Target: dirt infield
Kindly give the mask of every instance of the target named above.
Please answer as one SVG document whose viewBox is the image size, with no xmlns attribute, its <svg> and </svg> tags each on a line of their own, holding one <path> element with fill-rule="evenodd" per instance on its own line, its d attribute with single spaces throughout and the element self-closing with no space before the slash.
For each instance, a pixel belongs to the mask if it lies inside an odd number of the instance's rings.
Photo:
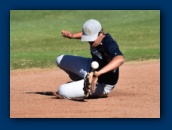
<svg viewBox="0 0 172 130">
<path fill-rule="evenodd" d="M 160 60 L 149 60 L 151 61 L 133 62 L 129 62 L 124 64 L 120 68 L 120 75 L 119 82 L 110 94 L 108 98 L 91 99 L 87 99 L 83 101 L 73 101 L 65 99 L 59 99 L 54 96 L 53 92 L 57 91 L 59 85 L 70 81 L 66 73 L 62 71 L 57 68 L 45 69 L 36 69 L 18 70 L 14 70 L 10 71 L 10 117 L 13 118 L 160 118 Z"/>
</svg>

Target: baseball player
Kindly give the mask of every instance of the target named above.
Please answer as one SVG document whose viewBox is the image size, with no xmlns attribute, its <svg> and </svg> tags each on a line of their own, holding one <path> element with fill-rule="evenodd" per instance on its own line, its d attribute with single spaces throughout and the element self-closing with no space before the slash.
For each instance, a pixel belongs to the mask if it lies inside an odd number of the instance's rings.
<svg viewBox="0 0 172 130">
<path fill-rule="evenodd" d="M 65 71 L 73 81 L 72 82 L 61 85 L 56 93 L 60 96 L 67 99 L 86 98 L 95 98 L 108 97 L 109 92 L 110 93 L 117 83 L 119 74 L 119 66 L 121 66 L 124 62 L 124 58 L 115 39 L 113 39 L 109 33 L 105 34 L 101 25 L 100 22 L 94 19 L 88 19 L 84 24 L 82 28 L 82 31 L 77 33 L 71 33 L 70 31 L 64 30 L 61 31 L 63 37 L 71 39 L 81 39 L 81 41 L 89 43 L 90 47 L 90 51 L 92 56 L 92 58 L 88 58 L 76 56 L 68 55 L 61 55 L 56 58 L 56 62 L 58 67 Z M 90 75 L 92 71 L 91 65 L 92 61 L 97 61 L 99 65 L 99 66 L 94 72 L 92 75 Z M 94 91 L 90 90 L 92 86 L 89 85 L 93 85 L 94 89 Z"/>
</svg>

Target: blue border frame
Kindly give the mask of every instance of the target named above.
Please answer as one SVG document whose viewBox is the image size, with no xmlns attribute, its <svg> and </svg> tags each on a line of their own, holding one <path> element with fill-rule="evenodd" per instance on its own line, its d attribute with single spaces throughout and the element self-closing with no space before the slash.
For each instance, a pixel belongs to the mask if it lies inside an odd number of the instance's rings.
<svg viewBox="0 0 172 130">
<path fill-rule="evenodd" d="M 170 61 L 170 51 L 172 44 L 171 38 L 172 32 L 171 33 L 172 28 L 171 11 L 172 13 L 171 3 L 167 0 L 159 1 L 161 0 L 145 0 L 141 1 L 135 0 L 122 0 L 118 1 L 112 0 L 107 1 L 99 0 L 94 0 L 94 3 L 92 0 L 82 1 L 77 0 L 73 1 L 44 0 L 43 0 L 0 0 L 0 41 L 1 45 L 0 50 L 0 57 L 1 61 L 0 66 L 1 77 L 0 84 L 0 129 L 16 129 L 20 130 L 27 129 L 52 129 L 50 128 L 59 129 L 59 128 L 66 129 L 103 129 L 111 128 L 114 129 L 145 129 L 168 129 L 172 128 L 171 121 L 172 111 L 171 113 L 172 108 L 171 105 L 172 101 L 170 100 L 171 96 L 171 73 L 171 69 L 172 65 Z M 160 10 L 161 14 L 161 36 L 160 41 L 161 53 L 160 57 L 161 61 L 160 71 L 161 83 L 160 81 L 161 89 L 161 119 L 10 119 L 10 56 L 10 10 L 62 10 L 60 9 L 67 10 L 81 10 L 79 9 L 86 10 L 100 10 L 98 9 L 105 10 Z"/>
</svg>

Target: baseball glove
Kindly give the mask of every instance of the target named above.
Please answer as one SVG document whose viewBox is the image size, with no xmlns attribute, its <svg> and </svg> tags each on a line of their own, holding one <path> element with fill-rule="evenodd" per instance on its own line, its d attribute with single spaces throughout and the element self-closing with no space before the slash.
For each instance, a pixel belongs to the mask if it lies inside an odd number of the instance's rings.
<svg viewBox="0 0 172 130">
<path fill-rule="evenodd" d="M 84 85 L 83 89 L 84 91 L 85 97 L 87 97 L 91 94 L 95 92 L 95 90 L 98 78 L 94 73 L 95 72 L 89 72 L 91 73 L 87 73 L 86 77 L 84 79 Z"/>
</svg>

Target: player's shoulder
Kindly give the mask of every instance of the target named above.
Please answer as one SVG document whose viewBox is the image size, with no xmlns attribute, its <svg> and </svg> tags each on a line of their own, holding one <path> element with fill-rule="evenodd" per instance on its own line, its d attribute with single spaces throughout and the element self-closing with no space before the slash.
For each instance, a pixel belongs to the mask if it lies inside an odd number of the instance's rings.
<svg viewBox="0 0 172 130">
<path fill-rule="evenodd" d="M 102 39 L 102 43 L 108 45 L 109 44 L 116 43 L 116 40 L 108 33 L 106 34 L 105 35 L 105 36 L 103 40 Z"/>
<path fill-rule="evenodd" d="M 111 41 L 115 41 L 115 39 L 108 33 L 106 34 L 105 35 L 105 36 L 103 40 L 103 42 Z"/>
</svg>

